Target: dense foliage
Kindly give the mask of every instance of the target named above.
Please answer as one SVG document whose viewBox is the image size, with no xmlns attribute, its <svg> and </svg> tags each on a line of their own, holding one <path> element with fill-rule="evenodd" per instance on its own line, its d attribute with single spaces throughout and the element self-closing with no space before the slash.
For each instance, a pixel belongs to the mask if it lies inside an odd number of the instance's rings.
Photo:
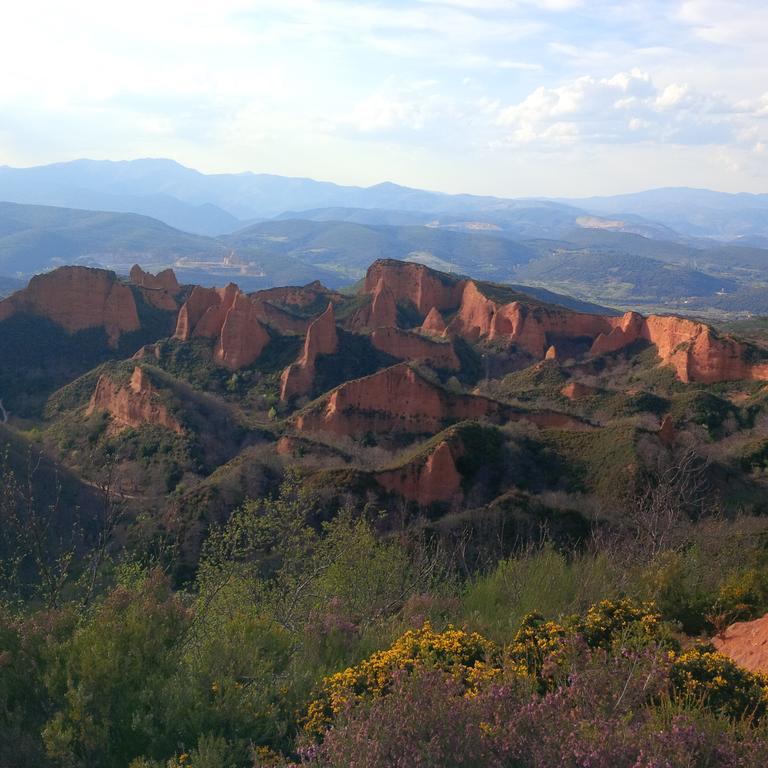
<svg viewBox="0 0 768 768">
<path fill-rule="evenodd" d="M 318 767 L 376 766 L 749 766 L 768 760 L 768 679 L 746 671 L 705 643 L 726 621 L 758 615 L 767 609 L 765 527 L 759 519 L 708 519 L 679 525 L 661 540 L 657 531 L 637 530 L 578 549 L 559 550 L 546 541 L 467 572 L 456 552 L 435 536 L 378 531 L 378 511 L 351 507 L 323 523 L 317 499 L 298 477 L 289 477 L 277 496 L 248 502 L 208 535 L 194 579 L 174 584 L 174 553 L 131 548 L 115 541 L 96 558 L 86 530 L 78 554 L 61 564 L 54 601 L 25 538 L 10 536 L 13 476 L 6 468 L 0 501 L 4 523 L 4 560 L 17 562 L 16 574 L 4 574 L 0 630 L 0 765 L 125 768 L 216 768 L 301 765 Z"/>
</svg>

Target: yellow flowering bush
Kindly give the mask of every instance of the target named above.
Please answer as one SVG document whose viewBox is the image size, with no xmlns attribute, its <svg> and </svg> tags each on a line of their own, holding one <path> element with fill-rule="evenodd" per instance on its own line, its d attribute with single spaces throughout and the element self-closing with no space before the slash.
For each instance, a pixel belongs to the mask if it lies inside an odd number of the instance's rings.
<svg viewBox="0 0 768 768">
<path fill-rule="evenodd" d="M 590 607 L 584 617 L 575 621 L 575 628 L 590 647 L 610 648 L 617 639 L 626 642 L 632 640 L 641 644 L 652 641 L 669 640 L 664 635 L 664 629 L 660 615 L 652 604 L 636 602 L 628 598 L 613 600 L 604 600 Z"/>
<path fill-rule="evenodd" d="M 346 669 L 324 679 L 320 694 L 309 706 L 305 727 L 311 733 L 320 734 L 350 701 L 381 696 L 389 690 L 397 672 L 410 672 L 419 666 L 443 670 L 462 683 L 468 695 L 473 695 L 480 683 L 493 678 L 500 670 L 496 664 L 499 652 L 495 644 L 476 633 L 470 633 L 450 626 L 443 632 L 435 632 L 428 622 L 420 630 L 408 630 L 389 649 L 375 653 L 355 666 Z"/>
<path fill-rule="evenodd" d="M 551 682 L 556 671 L 564 667 L 566 660 L 567 641 L 574 636 L 566 627 L 553 621 L 547 621 L 540 614 L 530 613 L 524 617 L 520 627 L 512 642 L 505 650 L 505 667 L 523 676 L 534 678 L 539 689 L 546 689 Z"/>
<path fill-rule="evenodd" d="M 678 654 L 670 653 L 673 661 L 670 671 L 670 680 L 676 695 L 704 705 L 729 717 L 740 718 L 747 716 L 762 718 L 768 709 L 768 676 L 750 672 L 738 665 L 728 657 L 718 652 L 710 645 L 700 645 Z"/>
</svg>

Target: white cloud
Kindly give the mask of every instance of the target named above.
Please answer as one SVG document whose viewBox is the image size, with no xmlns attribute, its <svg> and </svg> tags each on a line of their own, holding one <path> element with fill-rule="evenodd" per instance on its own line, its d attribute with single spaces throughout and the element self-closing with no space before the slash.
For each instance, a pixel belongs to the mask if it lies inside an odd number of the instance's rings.
<svg viewBox="0 0 768 768">
<path fill-rule="evenodd" d="M 584 76 L 555 88 L 539 87 L 520 102 L 500 110 L 496 121 L 505 131 L 505 143 L 552 145 L 580 142 L 593 144 L 651 142 L 687 145 L 736 143 L 742 145 L 758 143 L 768 137 L 768 128 L 760 119 L 764 102 L 730 101 L 722 95 L 698 93 L 687 83 L 670 83 L 663 87 L 657 87 L 649 73 L 636 69 L 604 78 Z"/>
</svg>

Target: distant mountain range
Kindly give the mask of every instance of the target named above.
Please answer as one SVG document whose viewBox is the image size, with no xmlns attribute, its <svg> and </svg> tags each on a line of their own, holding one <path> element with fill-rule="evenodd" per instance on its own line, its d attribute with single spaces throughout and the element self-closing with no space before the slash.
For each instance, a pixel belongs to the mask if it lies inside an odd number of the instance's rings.
<svg viewBox="0 0 768 768">
<path fill-rule="evenodd" d="M 768 313 L 768 195 L 734 195 L 694 189 L 662 189 L 628 195 L 575 200 L 513 199 L 436 193 L 386 183 L 367 188 L 253 173 L 205 175 L 167 159 L 116 162 L 83 160 L 25 169 L 0 167 L 0 202 L 0 274 L 17 279 L 66 263 L 105 266 L 125 273 L 135 261 L 148 268 L 174 267 L 183 281 L 210 284 L 237 282 L 246 290 L 319 280 L 334 288 L 357 281 L 369 263 L 378 258 L 405 259 L 490 281 L 529 284 L 571 294 L 581 300 L 623 307 L 639 305 L 678 310 Z"/>
<path fill-rule="evenodd" d="M 457 224 L 494 226 L 522 237 L 555 237 L 564 226 L 608 227 L 669 240 L 677 237 L 768 238 L 768 195 L 731 194 L 684 188 L 670 188 L 610 197 L 597 197 L 574 200 L 512 199 L 464 194 L 452 195 L 404 187 L 388 182 L 366 188 L 340 185 L 309 179 L 250 173 L 204 174 L 164 158 L 113 162 L 83 160 L 26 168 L 0 167 L 0 201 L 149 215 L 177 228 L 198 234 L 215 235 L 229 233 L 255 221 L 282 216 L 330 220 L 348 220 L 369 224 L 416 224 L 439 218 Z M 605 221 L 588 221 L 590 216 L 604 217 Z M 383 211 L 380 215 L 362 212 Z"/>
</svg>

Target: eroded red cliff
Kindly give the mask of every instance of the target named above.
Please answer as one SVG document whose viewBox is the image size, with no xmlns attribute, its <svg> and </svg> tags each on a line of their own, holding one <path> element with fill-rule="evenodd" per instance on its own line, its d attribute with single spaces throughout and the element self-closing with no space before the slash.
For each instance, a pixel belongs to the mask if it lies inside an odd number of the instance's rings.
<svg viewBox="0 0 768 768">
<path fill-rule="evenodd" d="M 270 338 L 260 319 L 261 315 L 259 307 L 233 283 L 221 289 L 196 286 L 179 312 L 175 335 L 176 339 L 185 340 L 196 337 L 215 338 L 214 358 L 232 371 L 251 364 L 257 360 Z"/>
<path fill-rule="evenodd" d="M 67 266 L 32 278 L 27 287 L 0 302 L 0 321 L 18 313 L 25 313 L 46 317 L 71 333 L 90 328 L 104 327 L 111 346 L 116 347 L 123 333 L 139 330 L 140 325 L 136 304 L 130 287 L 120 282 L 113 271 L 75 266 Z"/>
<path fill-rule="evenodd" d="M 376 348 L 396 358 L 411 361 L 421 360 L 435 368 L 440 368 L 450 370 L 457 370 L 461 367 L 452 343 L 445 341 L 435 341 L 415 332 L 403 330 L 393 327 L 381 327 L 373 331 L 371 335 L 371 341 Z"/>
<path fill-rule="evenodd" d="M 139 265 L 135 263 L 130 272 L 130 278 L 134 285 L 140 288 L 144 299 L 150 304 L 160 309 L 174 312 L 179 308 L 175 298 L 181 290 L 174 273 L 172 269 L 166 269 L 154 275 L 143 270 Z"/>
<path fill-rule="evenodd" d="M 661 365 L 671 365 L 681 382 L 712 382 L 739 379 L 768 379 L 768 362 L 757 364 L 750 362 L 747 346 L 729 336 L 717 334 L 711 327 L 693 320 L 672 316 L 643 316 L 631 311 L 619 317 L 581 313 L 521 296 L 505 303 L 498 298 L 504 293 L 471 280 L 461 280 L 431 270 L 421 265 L 382 259 L 369 268 L 362 291 L 372 296 L 370 316 L 363 319 L 368 327 L 396 325 L 396 306 L 398 302 L 411 302 L 424 317 L 421 329 L 428 333 L 460 336 L 470 342 L 504 340 L 536 359 L 559 354 L 561 342 L 567 348 L 569 342 L 591 345 L 590 354 L 597 355 L 614 352 L 641 340 L 656 345 Z M 373 301 L 378 296 L 388 308 L 386 312 L 373 312 Z M 445 330 L 442 311 L 453 315 Z"/>
<path fill-rule="evenodd" d="M 551 411 L 520 411 L 483 396 L 452 393 L 426 379 L 406 363 L 401 363 L 366 377 L 349 381 L 339 386 L 320 401 L 295 416 L 294 423 L 299 432 L 326 432 L 338 435 L 360 436 L 367 433 L 382 434 L 404 433 L 417 435 L 434 433 L 461 420 L 487 420 L 497 423 L 526 420 L 540 427 L 578 429 L 586 427 L 584 423 L 567 415 Z"/>
<path fill-rule="evenodd" d="M 397 468 L 378 472 L 375 476 L 378 483 L 389 492 L 395 493 L 422 506 L 428 506 L 436 502 L 451 503 L 459 503 L 462 497 L 462 477 L 457 468 L 456 461 L 461 456 L 462 448 L 459 444 L 452 445 L 446 440 L 441 442 L 425 457 L 420 457 Z"/>
<path fill-rule="evenodd" d="M 296 362 L 288 366 L 283 372 L 281 379 L 281 399 L 285 401 L 299 395 L 306 394 L 311 391 L 315 374 L 315 367 L 317 356 L 334 354 L 338 347 L 338 336 L 336 328 L 333 304 L 329 303 L 325 312 L 312 322 L 308 329 L 302 355 Z"/>
<path fill-rule="evenodd" d="M 377 261 L 368 269 L 362 291 L 372 295 L 380 284 L 389 290 L 396 299 L 411 302 L 421 314 L 425 315 L 434 307 L 440 310 L 455 308 L 459 302 L 464 281 L 452 277 L 446 274 L 438 272 L 420 264 L 386 259 Z"/>
<path fill-rule="evenodd" d="M 115 424 L 122 428 L 131 427 L 139 427 L 145 424 L 165 427 L 179 434 L 183 434 L 183 429 L 179 423 L 170 413 L 167 407 L 161 402 L 148 374 L 140 366 L 136 366 L 128 384 L 124 386 L 119 385 L 107 374 L 101 374 L 87 409 L 88 416 L 98 410 L 108 411 Z"/>
</svg>

